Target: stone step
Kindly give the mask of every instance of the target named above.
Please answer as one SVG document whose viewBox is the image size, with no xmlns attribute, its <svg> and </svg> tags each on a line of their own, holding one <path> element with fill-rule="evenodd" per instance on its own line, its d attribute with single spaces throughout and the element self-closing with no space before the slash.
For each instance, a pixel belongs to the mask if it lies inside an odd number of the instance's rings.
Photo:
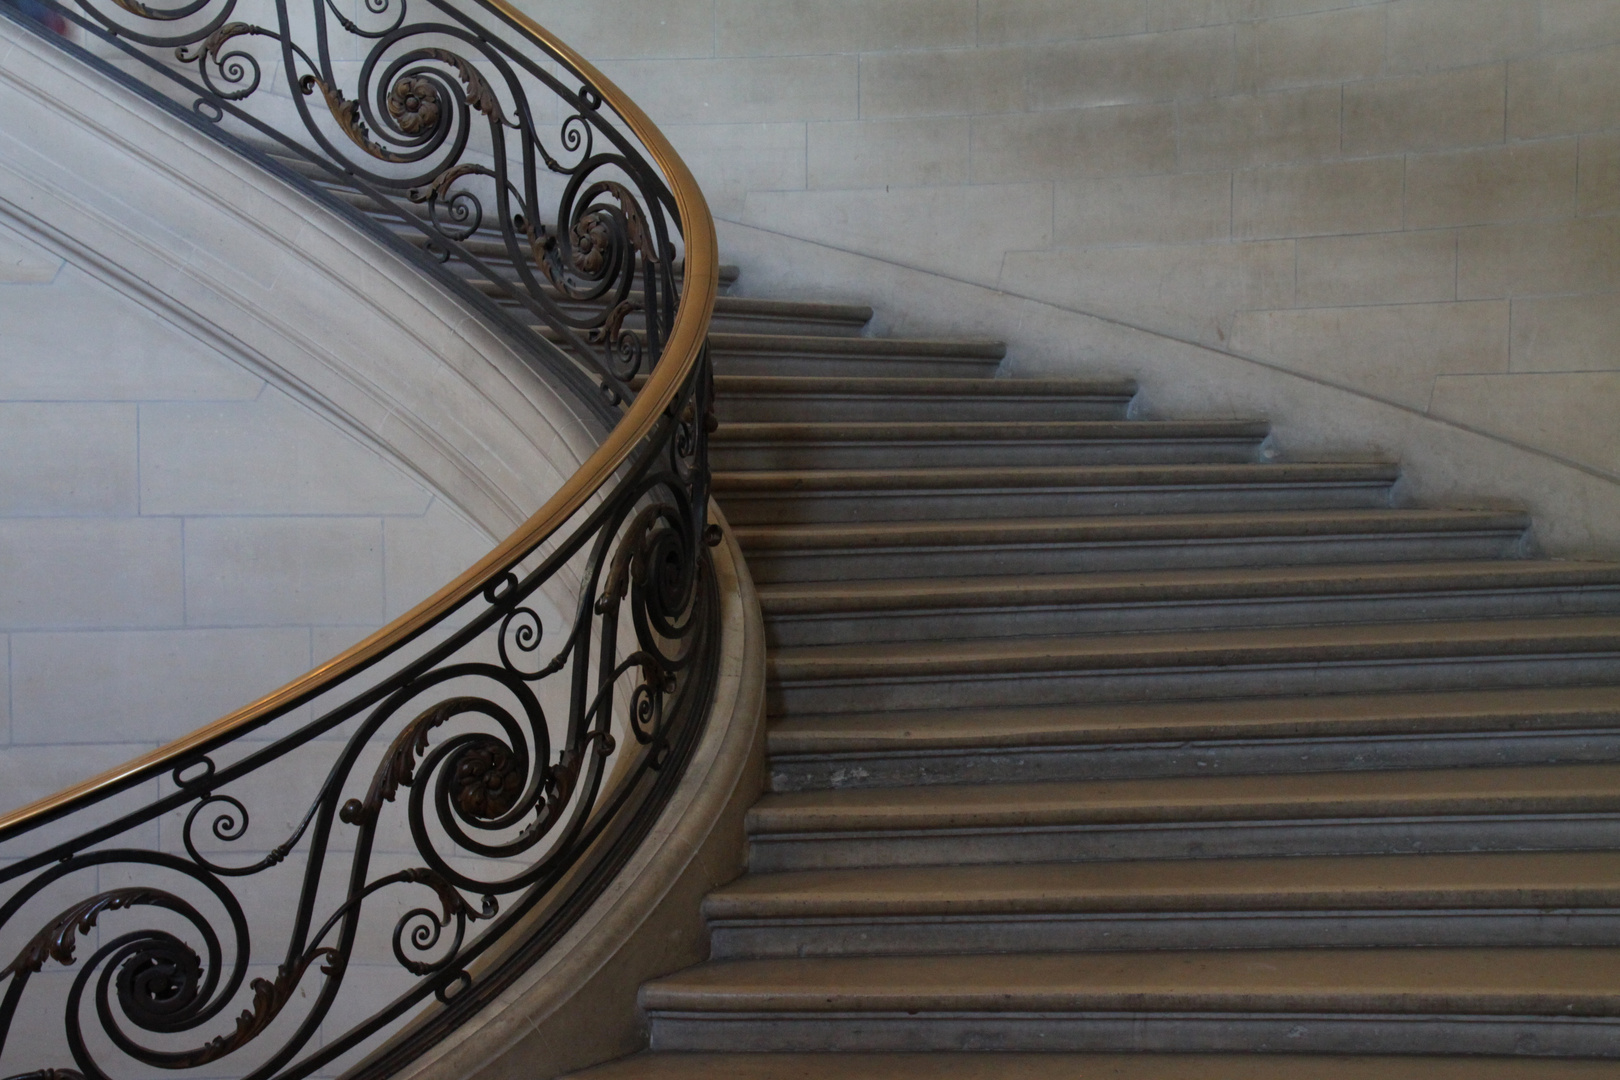
<svg viewBox="0 0 1620 1080">
<path fill-rule="evenodd" d="M 1160 568 L 1510 558 L 1522 553 L 1530 518 L 1516 511 L 1383 508 L 1263 512 L 1136 515 L 817 525 L 746 525 L 734 529 L 757 582 L 869 580 L 964 575 L 1106 572 Z"/>
<path fill-rule="evenodd" d="M 642 990 L 654 1050 L 669 1051 L 1187 1050 L 1240 1052 L 1550 1054 L 1620 1056 L 1620 949 L 1484 949 L 1242 950 L 1187 952 L 1031 954 L 714 961 L 646 984 Z"/>
<path fill-rule="evenodd" d="M 1611 1078 L 1615 1067 L 1611 1061 L 1522 1057 L 1346 1055 L 1105 1053 L 977 1053 L 644 1053 L 573 1074 L 570 1080 L 1594 1080 Z"/>
<path fill-rule="evenodd" d="M 1461 767 L 1615 760 L 1620 744 L 1620 686 L 1583 686 L 1120 704 L 805 715 L 777 719 L 767 731 L 772 791 L 945 784 L 1322 772 L 1376 769 Z"/>
<path fill-rule="evenodd" d="M 714 960 L 776 957 L 1280 947 L 1342 947 L 1620 945 L 1620 854 L 1550 852 L 1320 858 L 1241 859 L 875 868 L 747 875 L 709 895 L 704 904 Z"/>
<path fill-rule="evenodd" d="M 914 421 L 1061 421 L 1122 419 L 1137 390 L 1134 381 L 1117 379 L 1029 379 L 777 376 L 755 375 L 716 375 L 716 412 L 722 424 L 737 422 L 883 422 L 902 419 Z"/>
<path fill-rule="evenodd" d="M 1246 629 L 817 646 L 773 649 L 768 661 L 768 700 L 775 715 L 1053 703 L 1156 700 L 1322 693 L 1464 689 L 1472 687 L 1593 684 L 1620 680 L 1620 617 L 1576 616 L 1562 618 L 1451 622 L 1374 623 Z"/>
<path fill-rule="evenodd" d="M 730 521 L 739 524 L 814 524 L 879 521 L 944 521 L 964 519 L 1134 513 L 1179 513 L 1239 509 L 1371 507 L 1388 505 L 1392 485 L 1399 479 L 1399 466 L 1381 462 L 1316 462 L 1276 464 L 1239 463 L 837 470 L 714 472 L 711 487 Z"/>
<path fill-rule="evenodd" d="M 766 794 L 748 813 L 751 872 L 886 866 L 1495 851 L 1609 850 L 1620 840 L 1620 765 L 1571 764 L 1495 768 L 1371 771 L 1278 775 L 865 788 Z"/>
<path fill-rule="evenodd" d="M 776 584 L 761 585 L 759 595 L 770 643 L 783 646 L 1061 634 L 1412 619 L 1451 620 L 1620 612 L 1620 564 L 1516 560 L 1216 568 L 1083 574 L 1055 574 Z"/>
<path fill-rule="evenodd" d="M 712 330 L 722 333 L 741 335 L 767 335 L 800 334 L 822 337 L 854 338 L 859 336 L 873 315 L 872 308 L 862 305 L 792 301 L 721 295 L 716 301 L 711 322 Z M 467 275 L 474 286 L 516 310 L 528 311 L 523 305 L 509 299 L 510 282 L 495 283 L 475 276 L 468 270 Z M 561 299 L 560 293 L 548 284 L 545 288 L 546 294 L 558 298 L 563 309 L 573 314 L 602 311 L 602 304 L 582 304 Z M 646 324 L 644 318 L 638 311 L 625 318 L 626 327 L 641 328 Z M 529 319 L 530 324 L 539 327 L 546 325 L 538 319 Z M 983 369 L 992 372 L 995 364 Z"/>
<path fill-rule="evenodd" d="M 820 336 L 795 333 L 746 334 L 715 331 L 708 336 L 716 373 L 725 376 L 794 377 L 839 380 L 861 378 L 968 379 L 988 384 L 1005 351 L 1002 343 L 967 339 L 910 339 Z M 535 323 L 543 336 L 560 341 L 561 335 Z"/>
<path fill-rule="evenodd" d="M 1256 421 L 1083 421 L 1075 422 L 1029 422 L 931 423 L 927 422 L 811 423 L 723 423 L 711 438 L 711 459 L 717 468 L 727 470 L 868 469 L 960 466 L 1077 465 L 1129 463 L 1245 462 L 1258 460 L 1270 425 Z"/>
</svg>

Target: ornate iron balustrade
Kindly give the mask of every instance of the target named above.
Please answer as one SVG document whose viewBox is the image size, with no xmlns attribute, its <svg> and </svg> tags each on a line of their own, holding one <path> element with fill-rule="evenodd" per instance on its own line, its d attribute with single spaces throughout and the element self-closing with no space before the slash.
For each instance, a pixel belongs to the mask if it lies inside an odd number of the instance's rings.
<svg viewBox="0 0 1620 1080">
<path fill-rule="evenodd" d="M 435 597 L 325 666 L 178 742 L 0 820 L 0 1076 L 108 1078 L 160 1074 L 290 1079 L 341 1070 L 360 1077 L 388 1076 L 500 993 L 564 932 L 620 868 L 656 818 L 702 728 L 717 678 L 718 597 L 708 550 L 720 537 L 707 518 L 712 385 L 704 343 L 718 285 L 713 221 L 691 176 L 646 115 L 571 50 L 499 0 L 367 0 L 354 12 L 324 0 L 295 15 L 286 0 L 267 0 L 259 22 L 243 16 L 243 0 L 186 0 L 161 8 L 135 0 L 0 0 L 1 11 L 327 203 L 478 305 L 550 376 L 585 394 L 614 426 L 594 455 L 522 528 Z"/>
</svg>

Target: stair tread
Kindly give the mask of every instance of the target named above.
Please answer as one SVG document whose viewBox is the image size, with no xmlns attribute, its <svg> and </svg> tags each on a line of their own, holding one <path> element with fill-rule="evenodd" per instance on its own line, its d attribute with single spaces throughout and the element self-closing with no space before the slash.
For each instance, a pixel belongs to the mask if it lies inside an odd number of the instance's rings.
<svg viewBox="0 0 1620 1080">
<path fill-rule="evenodd" d="M 818 353 L 832 355 L 866 355 L 938 358 L 957 358 L 1000 361 L 1007 349 L 1003 342 L 979 339 L 915 339 L 907 338 L 830 336 L 782 333 L 776 334 L 715 331 L 709 335 L 710 346 L 715 352 L 768 351 L 790 353 Z"/>
<path fill-rule="evenodd" d="M 1514 853 L 1265 858 L 869 868 L 746 875 L 708 895 L 703 911 L 709 919 L 903 917 L 1066 914 L 1070 913 L 1398 909 L 1565 908 L 1620 907 L 1620 853 Z"/>
<path fill-rule="evenodd" d="M 1447 731 L 1532 730 L 1613 724 L 1620 720 L 1620 685 L 1385 694 L 1358 694 L 1093 705 L 1077 705 L 793 716 L 774 722 L 767 733 L 772 756 L 1028 746 L 1374 734 L 1395 732 L 1436 734 Z"/>
<path fill-rule="evenodd" d="M 717 443 L 802 443 L 970 441 L 980 443 L 1055 441 L 1136 441 L 1210 439 L 1264 439 L 1271 427 L 1266 421 L 1092 420 L 1088 421 L 1024 421 L 794 422 L 723 422 L 710 441 Z"/>
<path fill-rule="evenodd" d="M 1257 566 L 1206 569 L 1092 573 L 987 576 L 763 585 L 757 590 L 766 616 L 974 607 L 1030 607 L 1086 603 L 1141 603 L 1208 598 L 1322 597 L 1340 595 L 1397 592 L 1620 585 L 1620 563 L 1537 560 L 1475 560 L 1446 562 Z"/>
<path fill-rule="evenodd" d="M 1240 1054 L 981 1052 L 865 1053 L 844 1052 L 796 1053 L 648 1053 L 625 1058 L 572 1075 L 569 1080 L 1017 1080 L 1594 1080 L 1613 1077 L 1613 1061 L 1515 1057 L 1511 1058 L 1416 1056 Z"/>
<path fill-rule="evenodd" d="M 897 547 L 1031 544 L 1096 541 L 1107 542 L 1159 539 L 1218 539 L 1267 535 L 1328 536 L 1350 532 L 1493 530 L 1524 531 L 1531 522 L 1524 512 L 1499 510 L 1370 508 L 1355 509 L 1107 515 L 1039 518 L 977 518 L 960 520 L 734 526 L 734 533 L 745 549 Z"/>
<path fill-rule="evenodd" d="M 1620 765 L 1580 764 L 1262 775 L 833 789 L 765 794 L 747 814 L 752 833 L 1057 827 L 1073 825 L 1515 814 L 1612 814 L 1620 811 Z"/>
<path fill-rule="evenodd" d="M 1240 950 L 821 958 L 713 961 L 648 983 L 643 987 L 643 1005 L 652 1010 L 851 1012 L 1066 1012 L 1111 1010 L 1208 1012 L 1620 1016 L 1620 948 L 1368 949 Z"/>
<path fill-rule="evenodd" d="M 1128 399 L 1136 393 L 1136 382 L 1128 379 L 1092 378 L 1051 378 L 1025 379 L 917 377 L 884 376 L 872 377 L 765 375 L 715 375 L 716 391 L 722 395 L 751 394 L 781 394 L 838 397 L 941 397 L 1018 398 L 1042 400 L 1058 397 L 1104 397 Z"/>
<path fill-rule="evenodd" d="M 1400 659 L 1404 657 L 1527 656 L 1561 652 L 1620 652 L 1620 616 L 1586 616 L 1426 622 L 1360 623 L 1137 633 L 842 644 L 774 648 L 767 664 L 778 679 L 961 676 L 990 672 L 1207 666 L 1264 665 Z"/>
<path fill-rule="evenodd" d="M 1355 484 L 1392 484 L 1399 476 L 1399 466 L 1391 462 L 1292 462 L 1280 463 L 1097 464 L 1093 465 L 714 471 L 711 484 L 716 493 L 768 492 L 778 493 L 1016 487 L 1237 486 L 1350 483 Z"/>
</svg>

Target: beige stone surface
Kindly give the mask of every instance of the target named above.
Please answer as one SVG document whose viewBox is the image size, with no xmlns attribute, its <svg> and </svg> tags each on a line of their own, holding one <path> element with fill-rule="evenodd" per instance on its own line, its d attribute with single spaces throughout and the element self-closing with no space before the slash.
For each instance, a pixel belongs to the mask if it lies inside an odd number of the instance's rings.
<svg viewBox="0 0 1620 1080">
<path fill-rule="evenodd" d="M 1400 204 L 1404 165 L 1399 157 L 1251 170 L 1234 175 L 1232 220 L 1233 236 L 1245 239 L 1301 237 L 1325 234 L 1390 231 L 1401 228 Z"/>
<path fill-rule="evenodd" d="M 1440 149 L 1500 143 L 1504 137 L 1506 113 L 1506 65 L 1489 64 L 1441 72 L 1352 82 L 1344 86 L 1343 117 L 1343 149 L 1346 154 L 1361 155 Z"/>
<path fill-rule="evenodd" d="M 683 158 L 689 161 L 714 213 L 736 215 L 750 190 L 796 189 L 805 187 L 807 151 L 805 125 L 801 123 L 671 124 L 662 128 Z"/>
<path fill-rule="evenodd" d="M 590 7 L 568 0 L 516 0 L 515 6 L 584 54 L 598 58 L 620 58 L 650 56 L 712 56 L 714 45 L 712 17 L 713 0 L 630 0 L 616 7 L 613 20 L 602 20 Z"/>
<path fill-rule="evenodd" d="M 1509 65 L 1508 98 L 1508 135 L 1517 138 L 1534 138 L 1614 127 L 1614 118 L 1620 111 L 1620 86 L 1612 76 L 1620 59 L 1620 44 L 1517 61 Z"/>
<path fill-rule="evenodd" d="M 1578 208 L 1582 214 L 1611 214 L 1620 212 L 1620 136 L 1612 135 L 1582 136 L 1580 144 Z"/>
<path fill-rule="evenodd" d="M 640 101 L 658 124 L 743 123 L 843 119 L 857 116 L 857 59 L 852 55 L 822 55 L 793 57 L 706 59 L 653 59 L 605 61 L 600 68 L 635 100 Z"/>
<path fill-rule="evenodd" d="M 1098 176 L 1168 172 L 1174 169 L 1176 158 L 1175 115 L 1170 106 L 1153 104 L 974 117 L 972 124 L 971 174 L 975 183 L 1002 183 L 1076 176 Z"/>
<path fill-rule="evenodd" d="M 1620 287 L 1620 218 L 1593 219 L 1483 226 L 1462 230 L 1458 234 L 1458 299 L 1610 291 Z"/>
<path fill-rule="evenodd" d="M 1302 239 L 1296 243 L 1296 302 L 1305 307 L 1433 302 L 1455 300 L 1456 276 L 1456 236 L 1450 231 L 1438 230 Z"/>
<path fill-rule="evenodd" d="M 1055 195 L 1055 242 L 1062 247 L 1114 243 L 1190 243 L 1226 239 L 1231 235 L 1231 174 L 1220 172 L 1084 179 L 1058 183 Z"/>
<path fill-rule="evenodd" d="M 1470 304 L 1415 304 L 1239 313 L 1232 334 L 1233 350 L 1355 388 L 1382 399 L 1426 411 L 1437 375 L 1462 372 L 1507 372 L 1509 305 L 1501 301 Z"/>
<path fill-rule="evenodd" d="M 1059 109 L 1202 97 L 1230 92 L 1234 75 L 1233 31 L 1225 26 L 1172 31 L 1154 35 L 1103 38 L 1058 45 L 1031 47 L 1024 60 L 1030 109 Z"/>
<path fill-rule="evenodd" d="M 1578 49 L 1620 41 L 1620 8 L 1608 0 L 1542 0 L 1540 21 L 1541 25 L 1541 40 L 1544 47 L 1556 49 Z"/>
<path fill-rule="evenodd" d="M 982 45 L 1035 43 L 1072 39 L 1142 33 L 1148 29 L 1147 13 L 1141 0 L 1091 0 L 1085 3 L 1075 3 L 1070 0 L 979 0 L 977 42 Z"/>
<path fill-rule="evenodd" d="M 100 518 L 43 517 L 30 519 L 0 518 L 0 627 L 12 630 L 177 627 L 184 625 L 182 527 L 180 519 L 120 517 Z"/>
<path fill-rule="evenodd" d="M 1539 142 L 1440 154 L 1412 155 L 1406 162 L 1406 225 L 1411 228 L 1441 227 L 1572 215 L 1575 209 L 1577 149 L 1576 139 L 1558 139 Z"/>
<path fill-rule="evenodd" d="M 1351 7 L 1317 13 L 1242 23 L 1237 27 L 1237 87 L 1247 90 L 1266 90 L 1369 78 L 1382 72 L 1385 56 L 1385 16 L 1379 7 Z"/>
<path fill-rule="evenodd" d="M 391 620 L 403 614 L 443 584 L 452 580 L 490 549 L 496 540 L 436 498 L 420 518 L 394 517 L 383 520 L 384 579 L 385 587 L 383 618 Z"/>
<path fill-rule="evenodd" d="M 1436 379 L 1432 413 L 1526 445 L 1539 447 L 1611 476 L 1620 476 L 1620 440 L 1615 439 L 1615 403 L 1620 400 L 1620 372 L 1602 372 L 1455 376 Z"/>
<path fill-rule="evenodd" d="M 262 626 L 381 622 L 383 613 L 383 523 L 380 519 L 359 517 L 196 518 L 186 521 L 186 624 L 206 626 Z"/>
<path fill-rule="evenodd" d="M 862 118 L 999 113 L 1020 110 L 1026 106 L 1025 80 L 1021 67 L 1028 55 L 1022 50 L 987 48 L 970 50 L 924 51 L 866 56 L 861 59 L 859 77 L 859 114 Z"/>
<path fill-rule="evenodd" d="M 1575 371 L 1620 370 L 1620 294 L 1608 293 L 1588 296 L 1514 300 L 1512 316 L 1512 370 L 1517 371 Z"/>
<path fill-rule="evenodd" d="M 1208 170 L 1314 160 L 1337 155 L 1340 139 L 1341 91 L 1335 86 L 1184 102 L 1178 108 L 1180 164 L 1183 169 Z"/>
<path fill-rule="evenodd" d="M 806 135 L 806 186 L 813 188 L 859 188 L 889 186 L 940 186 L 965 183 L 969 176 L 969 119 L 965 117 L 928 118 L 810 123 Z"/>
<path fill-rule="evenodd" d="M 0 284 L 43 283 L 51 281 L 64 264 L 63 260 L 12 229 L 0 225 Z"/>
<path fill-rule="evenodd" d="M 878 5 L 862 0 L 715 0 L 713 11 L 716 52 L 722 56 L 784 55 L 877 51 L 899 49 L 953 48 L 970 46 L 976 37 L 976 0 L 892 0 Z"/>
<path fill-rule="evenodd" d="M 1533 50 L 1538 38 L 1538 0 L 1397 0 L 1388 6 L 1388 66 L 1391 71 L 1431 70 L 1504 60 Z"/>
</svg>

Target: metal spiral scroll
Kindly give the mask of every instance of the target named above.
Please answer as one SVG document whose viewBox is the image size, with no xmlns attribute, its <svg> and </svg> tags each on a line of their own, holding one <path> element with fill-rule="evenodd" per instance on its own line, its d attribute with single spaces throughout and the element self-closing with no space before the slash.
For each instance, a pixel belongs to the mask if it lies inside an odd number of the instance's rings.
<svg viewBox="0 0 1620 1080">
<path fill-rule="evenodd" d="M 429 253 L 465 267 L 546 327 L 549 345 L 590 366 L 608 402 L 633 398 L 632 382 L 656 364 L 676 308 L 677 260 L 674 200 L 655 169 L 606 110 L 599 94 L 552 58 L 516 48 L 494 32 L 449 0 L 366 0 L 358 21 L 342 13 L 336 0 L 306 0 L 313 10 L 294 13 L 288 0 L 274 0 L 275 23 L 267 25 L 237 19 L 238 0 L 195 0 L 160 8 L 135 0 L 64 0 L 63 10 L 84 32 L 168 65 L 197 116 L 238 121 L 250 136 L 306 160 L 361 190 L 420 236 Z M 287 98 L 300 121 L 296 130 L 282 130 L 266 120 Z M 488 264 L 489 246 L 468 241 L 492 241 L 511 269 L 499 274 Z M 333 59 L 340 51 L 363 52 L 358 63 Z"/>
<path fill-rule="evenodd" d="M 133 799 L 122 789 L 75 807 L 65 833 L 18 832 L 0 845 L 0 1074 L 7 1080 L 111 1080 L 158 1070 L 285 1080 L 308 1076 L 393 1032 L 405 1032 L 354 1076 L 381 1077 L 500 993 L 600 890 L 652 824 L 701 729 L 717 679 L 718 599 L 709 549 L 720 537 L 707 520 L 712 382 L 705 355 L 646 441 L 574 529 L 518 554 L 422 635 L 318 699 L 313 720 L 291 715 L 311 699 L 286 702 L 252 743 L 235 732 L 176 765 L 158 793 Z M 339 177 L 417 233 L 424 261 L 462 265 L 544 324 L 536 343 L 590 369 L 605 404 L 624 403 L 659 362 L 678 305 L 680 224 L 671 192 L 597 92 L 558 56 L 512 33 L 496 11 L 435 0 L 367 0 L 353 19 L 325 0 L 296 16 L 282 0 L 267 26 L 236 19 L 237 0 L 194 0 L 159 8 L 137 0 L 37 0 L 73 20 L 81 36 L 147 64 L 152 83 L 211 129 L 231 124 Z M 353 1020 L 357 938 L 385 918 L 389 953 L 412 988 Z M 329 747 L 314 794 L 272 843 L 254 839 L 253 820 L 274 821 L 262 795 L 297 770 L 296 753 Z M 19 1018 L 43 1008 L 61 1019 L 59 1056 L 10 1068 Z M 275 882 L 289 882 L 298 899 L 267 924 L 250 901 Z M 386 867 L 381 837 L 408 837 L 409 866 Z M 289 129 L 252 110 L 278 101 L 297 117 Z M 547 624 L 547 599 L 566 589 L 572 608 Z M 516 280 L 485 264 L 500 251 Z"/>
</svg>

